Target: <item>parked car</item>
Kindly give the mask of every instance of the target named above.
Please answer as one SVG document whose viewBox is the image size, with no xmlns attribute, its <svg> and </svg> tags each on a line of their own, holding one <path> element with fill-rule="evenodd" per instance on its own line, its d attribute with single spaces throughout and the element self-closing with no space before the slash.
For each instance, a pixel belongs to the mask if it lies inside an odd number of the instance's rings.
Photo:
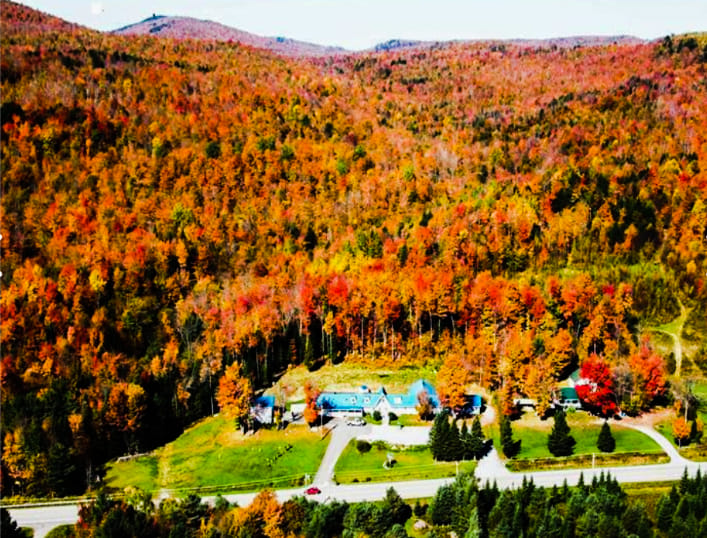
<svg viewBox="0 0 707 538">
<path fill-rule="evenodd" d="M 305 490 L 305 494 L 310 495 L 316 495 L 321 493 L 321 490 L 318 488 L 313 486 L 311 487 L 310 487 Z"/>
<path fill-rule="evenodd" d="M 366 422 L 363 418 L 357 417 L 356 418 L 352 418 L 347 421 L 347 425 L 352 426 L 366 426 Z"/>
</svg>

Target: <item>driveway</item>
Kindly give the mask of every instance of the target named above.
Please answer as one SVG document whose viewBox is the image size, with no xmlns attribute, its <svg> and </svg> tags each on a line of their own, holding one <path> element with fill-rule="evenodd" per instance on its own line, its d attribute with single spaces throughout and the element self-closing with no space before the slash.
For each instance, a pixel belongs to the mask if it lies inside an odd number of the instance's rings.
<svg viewBox="0 0 707 538">
<path fill-rule="evenodd" d="M 371 426 L 346 426 L 345 419 L 337 418 L 331 421 L 328 426 L 330 430 L 331 439 L 314 479 L 313 484 L 320 487 L 333 484 L 334 467 L 342 452 L 351 440 L 370 432 Z"/>
<path fill-rule="evenodd" d="M 369 442 L 382 441 L 392 445 L 399 445 L 416 446 L 428 444 L 431 427 L 427 426 L 404 426 L 406 427 L 384 425 L 378 426 L 370 426 L 370 431 L 356 436 L 358 439 L 362 439 Z"/>
</svg>

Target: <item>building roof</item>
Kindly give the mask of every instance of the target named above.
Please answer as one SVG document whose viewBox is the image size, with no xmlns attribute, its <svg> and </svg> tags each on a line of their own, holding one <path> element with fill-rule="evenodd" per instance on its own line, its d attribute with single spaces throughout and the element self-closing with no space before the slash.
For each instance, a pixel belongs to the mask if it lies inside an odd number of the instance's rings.
<svg viewBox="0 0 707 538">
<path fill-rule="evenodd" d="M 435 389 L 428 381 L 422 379 L 413 383 L 405 394 L 388 394 L 382 386 L 376 393 L 363 392 L 322 392 L 317 399 L 317 404 L 319 408 L 345 411 L 346 410 L 356 410 L 375 407 L 383 397 L 388 401 L 391 408 L 407 408 L 416 407 L 418 403 L 417 397 L 420 392 L 427 391 L 433 406 L 438 407 L 440 402 Z"/>
<path fill-rule="evenodd" d="M 482 407 L 482 399 L 481 395 L 473 394 L 468 397 L 469 406 L 470 405 L 473 407 Z"/>
<path fill-rule="evenodd" d="M 275 407 L 275 396 L 271 395 L 264 395 L 258 397 L 254 399 L 253 404 L 254 407 Z"/>
<path fill-rule="evenodd" d="M 365 407 L 373 407 L 378 404 L 382 396 L 381 394 L 375 393 L 343 392 L 322 392 L 317 399 L 317 406 L 323 409 L 342 410 L 359 410 Z"/>
<path fill-rule="evenodd" d="M 572 372 L 569 376 L 570 379 L 576 383 L 580 378 L 580 369 L 578 368 Z"/>
<path fill-rule="evenodd" d="M 571 387 L 564 387 L 560 389 L 560 401 L 567 400 L 578 400 L 579 398 L 575 389 Z"/>
</svg>

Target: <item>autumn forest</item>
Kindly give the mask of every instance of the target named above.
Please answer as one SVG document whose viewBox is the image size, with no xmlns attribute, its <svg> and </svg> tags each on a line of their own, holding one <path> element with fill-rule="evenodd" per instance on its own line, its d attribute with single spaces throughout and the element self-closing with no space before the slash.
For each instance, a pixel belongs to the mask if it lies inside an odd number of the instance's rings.
<svg viewBox="0 0 707 538">
<path fill-rule="evenodd" d="M 429 363 L 438 368 L 439 393 L 452 408 L 468 383 L 499 392 L 503 403 L 524 395 L 549 405 L 555 383 L 581 365 L 627 381 L 612 388 L 615 404 L 638 412 L 664 393 L 672 358 L 656 347 L 645 327 L 668 322 L 689 308 L 686 326 L 696 340 L 695 366 L 707 368 L 707 76 L 707 47 L 694 38 L 677 36 L 651 43 L 569 47 L 483 42 L 298 59 L 230 42 L 110 35 L 75 26 L 3 0 L 1 38 L 2 293 L 1 297 L 2 491 L 38 495 L 81 493 L 93 483 L 103 463 L 118 455 L 148 450 L 176 437 L 189 423 L 216 411 L 215 391 L 225 369 L 236 362 L 256 390 L 268 388 L 291 363 L 315 370 L 328 360 L 407 368 Z"/>
</svg>

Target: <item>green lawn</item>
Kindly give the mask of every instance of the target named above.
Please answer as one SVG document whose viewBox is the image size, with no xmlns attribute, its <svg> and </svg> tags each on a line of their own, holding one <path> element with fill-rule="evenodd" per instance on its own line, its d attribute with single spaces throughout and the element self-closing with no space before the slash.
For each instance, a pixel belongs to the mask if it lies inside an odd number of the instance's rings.
<svg viewBox="0 0 707 538">
<path fill-rule="evenodd" d="M 454 476 L 457 470 L 457 465 L 453 462 L 437 462 L 433 460 L 430 450 L 426 447 L 416 447 L 405 450 L 394 450 L 380 443 L 375 443 L 370 452 L 361 454 L 355 449 L 355 441 L 351 441 L 337 461 L 335 469 L 336 480 L 340 483 L 394 481 L 438 478 Z M 476 462 L 459 462 L 459 471 L 471 471 L 476 466 Z M 389 470 L 383 467 L 388 453 L 392 454 L 397 463 Z"/>
<path fill-rule="evenodd" d="M 117 462 L 108 463 L 108 472 L 106 480 L 110 488 L 123 489 L 130 486 L 139 488 L 146 491 L 152 491 L 156 489 L 156 483 L 158 475 L 158 458 L 153 455 L 149 455 L 130 460 L 117 463 Z"/>
<path fill-rule="evenodd" d="M 525 413 L 520 419 L 512 423 L 514 438 L 521 440 L 521 451 L 517 459 L 551 458 L 552 456 L 547 447 L 547 439 L 554 423 L 552 418 L 542 421 L 532 413 Z M 596 445 L 601 426 L 597 418 L 582 412 L 567 414 L 567 421 L 576 442 L 574 455 L 599 453 Z M 627 428 L 615 423 L 611 423 L 611 429 L 616 442 L 616 448 L 614 453 L 629 452 L 636 453 L 657 454 L 662 452 L 658 444 L 649 437 L 635 430 Z M 491 429 L 495 445 L 500 448 L 498 427 L 496 426 Z"/>
<path fill-rule="evenodd" d="M 261 430 L 254 435 L 243 436 L 235 427 L 233 423 L 220 417 L 210 417 L 192 427 L 176 440 L 157 450 L 152 456 L 110 465 L 106 479 L 108 487 L 123 488 L 130 486 L 138 486 L 147 491 L 155 491 L 161 489 L 181 490 L 185 493 L 195 490 L 203 492 L 237 490 L 254 490 L 266 487 L 282 487 L 302 484 L 305 473 L 314 476 L 330 439 L 321 440 L 318 433 L 311 432 L 305 426 L 290 426 L 285 431 Z"/>
<path fill-rule="evenodd" d="M 433 421 L 425 421 L 420 419 L 418 415 L 400 415 L 396 421 L 391 422 L 391 424 L 406 426 L 431 426 Z"/>
</svg>

